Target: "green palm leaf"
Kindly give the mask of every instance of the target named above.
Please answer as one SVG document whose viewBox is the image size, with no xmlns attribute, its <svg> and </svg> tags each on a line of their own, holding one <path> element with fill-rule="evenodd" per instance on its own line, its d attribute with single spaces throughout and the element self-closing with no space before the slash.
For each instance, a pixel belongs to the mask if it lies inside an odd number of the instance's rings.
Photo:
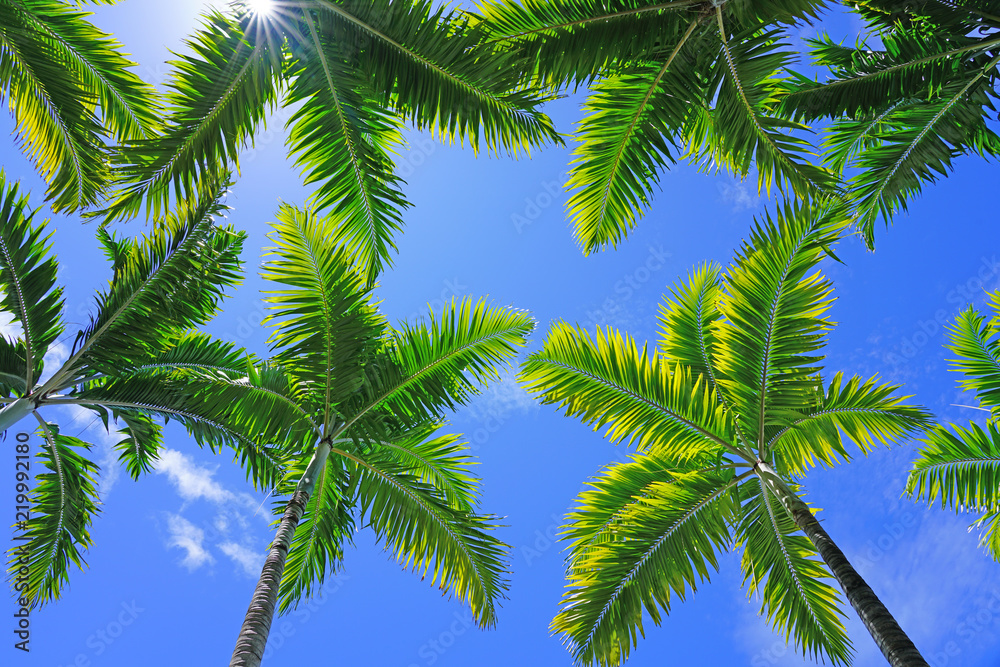
<svg viewBox="0 0 1000 667">
<path fill-rule="evenodd" d="M 907 495 L 959 511 L 986 512 L 985 516 L 975 523 L 986 527 L 981 542 L 996 560 L 1000 561 L 1000 537 L 997 516 L 1000 512 L 1000 499 L 997 491 L 1000 486 L 1000 431 L 992 421 L 984 428 L 972 423 L 968 428 L 953 426 L 953 433 L 941 426 L 928 433 L 919 457 L 914 464 L 907 483 Z"/>
<path fill-rule="evenodd" d="M 1000 338 L 997 317 L 988 320 L 974 309 L 970 307 L 958 315 L 949 337 L 949 349 L 957 354 L 958 358 L 953 361 L 953 368 L 963 373 L 963 377 L 959 382 L 960 386 L 967 391 L 975 391 L 981 405 L 992 410 L 994 418 L 1000 405 Z M 991 295 L 991 305 L 994 312 L 1000 313 L 1000 295 L 994 291 Z"/>
<path fill-rule="evenodd" d="M 198 195 L 204 180 L 214 180 L 232 164 L 238 167 L 238 153 L 251 139 L 256 128 L 263 122 L 266 111 L 275 104 L 282 65 L 281 44 L 273 42 L 273 36 L 246 17 L 233 16 L 211 11 L 205 16 L 202 28 L 185 43 L 191 52 L 172 62 L 174 70 L 168 85 L 166 118 L 155 136 L 125 143 L 114 156 L 118 173 L 119 186 L 113 200 L 103 212 L 106 224 L 117 219 L 134 217 L 145 204 L 147 215 L 159 218 L 171 207 L 171 192 L 176 193 L 176 204 Z"/>
<path fill-rule="evenodd" d="M 27 588 L 19 593 L 36 607 L 57 599 L 63 586 L 67 583 L 70 563 L 80 568 L 84 563 L 81 551 L 92 544 L 89 528 L 93 518 L 99 511 L 95 478 L 98 468 L 78 450 L 90 450 L 90 445 L 78 439 L 60 433 L 58 425 L 40 420 L 39 436 L 44 438 L 46 445 L 37 456 L 46 471 L 36 476 L 37 482 L 32 494 L 32 512 L 24 534 L 29 540 L 22 548 L 15 547 L 8 551 L 9 561 L 8 572 L 11 576 L 26 562 L 18 559 L 25 557 L 28 570 Z"/>
<path fill-rule="evenodd" d="M 825 332 L 832 326 L 823 316 L 830 306 L 832 286 L 817 271 L 807 276 L 837 239 L 843 225 L 832 212 L 788 203 L 773 220 L 769 215 L 756 224 L 749 241 L 745 242 L 726 278 L 726 296 L 720 300 L 719 310 L 731 326 L 720 328 L 718 335 L 718 382 L 740 416 L 740 427 L 761 447 L 767 442 L 770 431 L 781 423 L 786 412 L 803 410 L 803 390 L 812 387 L 821 357 L 814 354 L 825 344 Z"/>
<path fill-rule="evenodd" d="M 7 0 L 0 4 L 0 98 L 7 98 L 25 150 L 49 185 L 48 196 L 56 210 L 73 210 L 100 202 L 109 178 L 106 136 L 122 141 L 147 137 L 157 125 L 158 105 L 155 90 L 130 71 L 134 64 L 121 53 L 121 44 L 86 21 L 88 15 L 71 4 L 55 0 Z"/>
<path fill-rule="evenodd" d="M 150 234 L 136 241 L 119 241 L 121 253 L 116 262 L 115 272 L 108 290 L 97 295 L 97 310 L 88 327 L 78 334 L 70 360 L 46 384 L 46 390 L 67 384 L 83 369 L 110 371 L 125 364 L 139 365 L 152 359 L 175 341 L 179 332 L 205 324 L 217 312 L 224 290 L 239 283 L 242 279 L 239 255 L 246 235 L 229 227 L 216 227 L 215 220 L 224 210 L 218 201 L 224 187 L 220 184 L 204 191 L 198 201 L 185 204 L 177 213 L 169 216 Z"/>
<path fill-rule="evenodd" d="M 806 656 L 816 659 L 829 658 L 833 665 L 850 665 L 853 649 L 844 627 L 839 593 L 823 580 L 833 579 L 828 569 L 816 556 L 816 550 L 806 536 L 797 533 L 798 528 L 772 491 L 760 479 L 743 487 L 747 495 L 736 537 L 743 550 L 744 585 L 749 584 L 750 592 L 760 594 L 763 614 L 789 640 L 794 641 Z"/>
<path fill-rule="evenodd" d="M 652 482 L 642 463 L 610 467 L 580 499 L 570 519 L 569 535 L 575 539 L 569 572 L 569 582 L 562 609 L 552 623 L 553 630 L 563 633 L 574 657 L 585 664 L 618 665 L 625 661 L 642 630 L 643 609 L 657 625 L 661 622 L 660 609 L 668 613 L 673 595 L 683 600 L 697 589 L 698 582 L 709 580 L 710 568 L 718 570 L 717 552 L 728 551 L 731 543 L 730 524 L 738 507 L 733 492 L 736 482 L 732 471 L 659 472 L 658 479 Z M 594 514 L 608 517 L 599 534 L 581 544 L 580 530 L 572 527 L 578 518 L 590 524 Z M 634 496 L 625 508 L 620 507 L 624 493 L 618 486 L 635 491 L 637 475 L 642 486 L 642 496 Z"/>
<path fill-rule="evenodd" d="M 845 382 L 842 373 L 836 373 L 824 393 L 821 380 L 817 378 L 815 406 L 776 433 L 766 447 L 783 469 L 795 475 L 803 474 L 818 462 L 830 467 L 851 458 L 842 441 L 844 434 L 867 454 L 879 443 L 887 445 L 901 440 L 931 425 L 934 419 L 926 410 L 905 404 L 907 398 L 894 395 L 900 386 L 877 383 L 875 378 L 864 381 L 858 376 L 852 377 Z"/>
<path fill-rule="evenodd" d="M 27 196 L 19 196 L 19 183 L 8 185 L 4 173 L 0 170 L 0 293 L 0 307 L 20 325 L 23 333 L 21 341 L 16 343 L 4 341 L 3 370 L 9 377 L 3 382 L 7 387 L 20 388 L 24 394 L 32 387 L 42 370 L 42 360 L 49 346 L 63 331 L 61 312 L 63 307 L 62 288 L 55 285 L 58 267 L 50 244 L 51 233 L 46 234 L 48 220 L 34 225 L 34 212 L 29 210 Z M 14 385 L 11 376 L 23 376 L 23 384 L 19 381 Z"/>
<path fill-rule="evenodd" d="M 343 58 L 341 44 L 334 40 L 326 26 L 317 24 L 306 11 L 307 42 L 292 51 L 299 57 L 290 74 L 294 77 L 285 104 L 299 106 L 289 120 L 289 146 L 298 166 L 305 172 L 306 183 L 321 183 L 312 198 L 317 209 L 330 209 L 330 219 L 336 222 L 333 239 L 351 249 L 371 284 L 390 260 L 389 249 L 394 247 L 391 238 L 402 226 L 400 211 L 408 205 L 399 190 L 390 155 L 402 141 L 398 121 L 378 106 L 369 88 L 370 80 Z"/>
<path fill-rule="evenodd" d="M 565 324 L 558 324 L 549 332 L 542 350 L 531 355 L 522 367 L 521 379 L 529 391 L 539 394 L 544 404 L 554 404 L 564 407 L 568 416 L 575 416 L 596 430 L 607 426 L 607 437 L 615 442 L 626 441 L 644 451 L 649 450 L 681 463 L 721 446 L 727 447 L 733 425 L 714 393 L 700 377 L 695 377 L 683 366 L 674 366 L 638 347 L 631 338 L 623 338 L 615 332 L 598 330 L 594 339 L 587 333 Z"/>
<path fill-rule="evenodd" d="M 482 627 L 493 627 L 496 621 L 496 602 L 508 587 L 503 555 L 507 547 L 489 533 L 497 527 L 496 517 L 480 515 L 454 508 L 444 494 L 427 484 L 394 457 L 379 450 L 373 450 L 362 456 L 342 453 L 358 467 L 357 498 L 365 523 L 371 526 L 402 565 L 430 577 L 431 583 L 469 603 L 474 616 Z"/>
</svg>

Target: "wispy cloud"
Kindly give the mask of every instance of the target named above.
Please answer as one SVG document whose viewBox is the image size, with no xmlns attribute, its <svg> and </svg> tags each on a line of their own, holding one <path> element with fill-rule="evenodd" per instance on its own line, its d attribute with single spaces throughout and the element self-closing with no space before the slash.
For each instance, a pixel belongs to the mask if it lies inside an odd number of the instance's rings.
<svg viewBox="0 0 1000 667">
<path fill-rule="evenodd" d="M 479 420 L 483 420 L 490 417 L 502 417 L 514 412 L 521 412 L 534 409 L 537 404 L 518 382 L 514 371 L 508 370 L 501 374 L 500 381 L 494 383 L 478 397 L 470 407 L 470 411 L 473 417 Z"/>
<path fill-rule="evenodd" d="M 251 577 L 255 578 L 259 576 L 264 563 L 264 555 L 236 542 L 226 542 L 218 545 L 219 549 L 236 564 L 241 567 L 244 573 Z"/>
<path fill-rule="evenodd" d="M 723 202 L 731 205 L 734 212 L 739 212 L 756 208 L 760 205 L 760 197 L 752 193 L 749 187 L 744 183 L 736 181 L 728 182 L 723 181 L 718 183 L 718 190 Z"/>
<path fill-rule="evenodd" d="M 96 454 L 95 460 L 101 470 L 99 484 L 99 489 L 102 497 L 106 497 L 119 478 L 121 467 L 117 459 L 117 455 L 113 448 L 124 436 L 117 430 L 108 431 L 97 414 L 86 408 L 76 405 L 60 406 L 60 411 L 68 417 L 68 422 L 63 422 L 63 431 L 96 445 Z"/>
<path fill-rule="evenodd" d="M 170 449 L 163 449 L 154 472 L 166 475 L 181 497 L 186 501 L 205 499 L 220 504 L 234 503 L 250 507 L 256 507 L 252 497 L 246 493 L 237 494 L 230 491 L 214 480 L 215 470 L 202 467 L 179 451 Z"/>
<path fill-rule="evenodd" d="M 176 547 L 185 550 L 186 554 L 180 564 L 192 571 L 207 563 L 212 564 L 215 560 L 204 546 L 204 532 L 180 515 L 167 513 L 167 526 L 169 534 L 168 547 Z"/>
</svg>

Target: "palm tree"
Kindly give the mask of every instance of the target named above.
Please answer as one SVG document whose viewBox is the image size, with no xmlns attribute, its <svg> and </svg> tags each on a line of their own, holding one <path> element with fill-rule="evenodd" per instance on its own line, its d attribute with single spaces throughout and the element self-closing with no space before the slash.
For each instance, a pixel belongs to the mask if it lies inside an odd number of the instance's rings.
<svg viewBox="0 0 1000 667">
<path fill-rule="evenodd" d="M 638 1 L 554 0 L 490 0 L 479 8 L 491 41 L 521 59 L 521 69 L 529 83 L 559 89 L 590 84 L 590 95 L 584 107 L 588 114 L 579 127 L 580 144 L 567 186 L 574 191 L 567 204 L 578 239 L 587 253 L 621 242 L 648 205 L 661 171 L 685 157 L 707 168 L 722 168 L 744 178 L 756 168 L 761 189 L 777 186 L 804 196 L 829 190 L 836 184 L 830 173 L 812 164 L 809 143 L 794 134 L 807 128 L 772 115 L 780 82 L 779 73 L 791 58 L 784 42 L 788 28 L 814 17 L 825 4 L 822 0 L 719 2 L 707 0 Z"/>
<path fill-rule="evenodd" d="M 627 658 L 643 628 L 643 609 L 657 625 L 675 596 L 683 600 L 718 567 L 718 555 L 735 547 L 742 550 L 743 582 L 762 597 L 762 614 L 806 655 L 847 665 L 853 651 L 843 626 L 838 593 L 823 580 L 834 577 L 892 666 L 926 665 L 920 654 L 821 525 L 803 498 L 802 476 L 814 465 L 832 466 L 849 458 L 843 434 L 867 453 L 877 444 L 895 442 L 930 423 L 929 413 L 893 395 L 897 387 L 839 374 L 823 380 L 820 352 L 832 323 L 824 316 L 833 299 L 831 285 L 815 267 L 837 240 L 844 224 L 836 213 L 787 204 L 779 215 L 760 220 L 726 272 L 712 263 L 695 268 L 686 283 L 677 284 L 661 311 L 659 346 L 651 352 L 612 328 L 592 335 L 568 324 L 555 324 L 542 349 L 527 359 L 521 373 L 530 390 L 596 429 L 607 426 L 607 438 L 637 445 L 632 461 L 608 467 L 577 500 L 564 532 L 569 544 L 568 589 L 551 628 L 562 634 L 579 663 L 615 665 Z"/>
<path fill-rule="evenodd" d="M 288 374 L 286 397 L 298 405 L 302 421 L 311 425 L 277 490 L 288 497 L 274 506 L 281 518 L 238 638 L 231 666 L 259 666 L 277 604 L 283 612 L 308 594 L 342 563 L 344 542 L 350 540 L 356 525 L 369 525 L 402 564 L 430 577 L 432 583 L 468 602 L 481 626 L 494 625 L 496 601 L 506 588 L 504 545 L 491 535 L 496 518 L 475 513 L 478 479 L 469 472 L 468 448 L 453 435 L 434 435 L 444 423 L 443 411 L 464 403 L 486 381 L 498 379 L 498 368 L 512 358 L 534 326 L 528 314 L 465 300 L 431 316 L 429 323 L 391 328 L 374 304 L 365 271 L 353 264 L 351 249 L 333 246 L 328 239 L 336 234 L 337 218 L 287 206 L 281 209 L 271 238 L 276 242 L 262 273 L 276 288 L 270 292 L 273 358 L 265 367 Z"/>
<path fill-rule="evenodd" d="M 104 195 L 110 179 L 108 138 L 118 142 L 150 138 L 157 124 L 159 108 L 155 90 L 128 69 L 135 65 L 122 52 L 120 43 L 88 22 L 89 13 L 80 11 L 77 4 L 58 0 L 0 0 L 0 101 L 5 99 L 16 121 L 17 134 L 24 151 L 50 186 L 46 194 L 55 210 L 71 211 L 98 203 Z"/>
<path fill-rule="evenodd" d="M 547 141 L 562 141 L 537 106 L 547 98 L 520 86 L 508 57 L 484 45 L 462 15 L 434 8 L 429 0 L 276 0 L 270 13 L 253 13 L 237 2 L 232 13 L 209 12 L 201 29 L 188 42 L 191 52 L 176 59 L 167 97 L 169 113 L 155 140 L 127 142 L 118 153 L 120 189 L 107 211 L 111 219 L 133 216 L 143 207 L 155 214 L 169 205 L 172 191 L 188 192 L 204 177 L 227 163 L 238 164 L 238 155 L 276 104 L 294 109 L 289 122 L 289 149 L 308 184 L 319 184 L 311 204 L 337 215 L 336 240 L 354 249 L 371 282 L 389 260 L 393 234 L 402 227 L 401 210 L 406 207 L 390 154 L 400 145 L 403 121 L 447 141 L 467 142 L 475 151 L 522 153 Z"/>
<path fill-rule="evenodd" d="M 868 37 L 850 48 L 825 37 L 811 41 L 813 61 L 831 72 L 823 82 L 799 74 L 785 82 L 779 112 L 801 122 L 832 118 L 824 144 L 827 165 L 837 171 L 850 170 L 845 195 L 855 205 L 858 224 L 871 248 L 874 244 L 874 225 L 881 215 L 887 225 L 926 184 L 949 172 L 956 157 L 973 152 L 984 157 L 1000 155 L 1000 139 L 990 126 L 997 113 L 992 101 L 997 97 L 1000 59 L 1000 1 L 963 2 L 864 0 L 850 4 L 867 25 Z"/>
<path fill-rule="evenodd" d="M 907 485 L 907 493 L 930 503 L 938 502 L 959 512 L 969 511 L 983 514 L 973 525 L 982 529 L 981 543 L 996 560 L 1000 561 L 1000 433 L 996 421 L 1000 413 L 1000 326 L 1000 293 L 993 292 L 989 303 L 994 315 L 988 319 L 971 307 L 960 314 L 951 330 L 949 349 L 959 355 L 952 367 L 965 374 L 959 385 L 964 389 L 975 391 L 981 409 L 990 413 L 985 429 L 972 422 L 968 428 L 952 425 L 952 431 L 940 426 L 928 433 L 925 444 L 913 466 Z"/>
<path fill-rule="evenodd" d="M 77 334 L 67 359 L 54 371 L 44 367 L 45 353 L 55 350 L 64 331 L 62 289 L 56 282 L 58 266 L 51 247 L 48 221 L 37 222 L 26 198 L 0 174 L 0 309 L 21 331 L 15 336 L 0 335 L 0 433 L 33 416 L 45 445 L 37 457 L 44 471 L 35 475 L 31 516 L 24 526 L 28 542 L 11 552 L 12 560 L 28 559 L 30 574 L 26 590 L 19 593 L 37 606 L 57 598 L 69 575 L 69 563 L 82 564 L 82 551 L 92 546 L 88 528 L 98 510 L 95 479 L 99 467 L 86 455 L 92 445 L 61 431 L 58 423 L 41 416 L 56 406 L 79 406 L 92 411 L 108 425 L 111 417 L 123 423 L 123 438 L 115 447 L 131 475 L 136 478 L 155 464 L 162 442 L 161 427 L 153 418 L 175 419 L 185 425 L 200 445 L 234 447 L 257 486 L 273 486 L 281 467 L 280 449 L 259 446 L 250 436 L 281 443 L 283 434 L 294 431 L 297 415 L 281 408 L 285 400 L 266 388 L 273 375 L 258 380 L 252 388 L 246 380 L 247 368 L 254 360 L 232 345 L 193 331 L 213 316 L 225 291 L 241 281 L 239 254 L 246 235 L 213 222 L 222 213 L 220 185 L 159 223 L 157 230 L 138 240 L 118 239 L 101 232 L 100 241 L 114 268 L 108 288 L 96 294 L 97 308 L 88 325 Z"/>
</svg>

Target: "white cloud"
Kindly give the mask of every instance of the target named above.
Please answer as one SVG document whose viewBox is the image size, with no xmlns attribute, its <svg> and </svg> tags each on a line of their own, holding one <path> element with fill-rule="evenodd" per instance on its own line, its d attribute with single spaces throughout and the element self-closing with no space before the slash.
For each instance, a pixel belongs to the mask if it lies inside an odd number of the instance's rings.
<svg viewBox="0 0 1000 667">
<path fill-rule="evenodd" d="M 16 339 L 20 338 L 23 334 L 23 329 L 19 323 L 14 321 L 14 318 L 12 314 L 5 312 L 0 312 L 0 335 L 6 336 L 7 338 Z"/>
<path fill-rule="evenodd" d="M 121 467 L 118 462 L 116 453 L 113 448 L 124 436 L 117 430 L 108 431 L 96 413 L 79 405 L 68 405 L 57 408 L 67 417 L 63 420 L 59 420 L 61 432 L 78 437 L 96 446 L 97 456 L 93 457 L 100 468 L 99 489 L 104 498 L 120 477 Z"/>
<path fill-rule="evenodd" d="M 233 542 L 226 542 L 218 545 L 219 549 L 236 563 L 248 576 L 256 578 L 260 575 L 264 560 L 264 554 L 256 552 L 240 544 Z"/>
<path fill-rule="evenodd" d="M 208 551 L 203 547 L 204 537 L 204 532 L 179 515 L 167 513 L 168 529 L 170 535 L 167 545 L 171 547 L 176 547 L 186 550 L 186 555 L 180 564 L 192 571 L 207 563 L 210 564 L 214 563 L 214 559 Z"/>
<path fill-rule="evenodd" d="M 759 207 L 760 197 L 753 195 L 745 183 L 735 182 L 722 182 L 718 183 L 718 189 L 723 202 L 731 204 L 734 212 L 738 212 Z"/>
<path fill-rule="evenodd" d="M 502 418 L 513 412 L 533 410 L 537 405 L 528 392 L 519 384 L 513 371 L 508 370 L 501 374 L 499 382 L 492 383 L 470 406 L 470 411 L 475 419 L 482 421 L 491 418 Z"/>
<path fill-rule="evenodd" d="M 155 470 L 156 474 L 166 474 L 184 501 L 191 501 L 203 498 L 218 503 L 236 502 L 253 507 L 253 498 L 245 494 L 234 494 L 213 479 L 215 471 L 202 467 L 177 450 L 163 449 Z"/>
</svg>

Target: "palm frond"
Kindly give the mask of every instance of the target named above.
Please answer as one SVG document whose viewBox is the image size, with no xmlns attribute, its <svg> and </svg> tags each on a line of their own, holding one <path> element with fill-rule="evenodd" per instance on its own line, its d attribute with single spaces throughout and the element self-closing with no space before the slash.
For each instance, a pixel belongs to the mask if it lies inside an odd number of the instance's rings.
<svg viewBox="0 0 1000 667">
<path fill-rule="evenodd" d="M 484 386 L 499 379 L 500 370 L 513 359 L 534 327 L 534 320 L 523 311 L 491 306 L 485 301 L 468 298 L 446 305 L 441 313 L 431 312 L 427 322 L 402 323 L 386 342 L 386 347 L 366 375 L 366 381 L 356 399 L 344 409 L 349 419 L 338 431 L 358 435 L 372 423 L 367 418 L 385 414 L 405 425 L 415 425 L 440 418 L 443 412 L 464 404 Z M 377 429 L 366 436 L 380 441 L 387 438 Z"/>
<path fill-rule="evenodd" d="M 404 567 L 411 568 L 426 578 L 429 574 L 431 583 L 469 603 L 474 617 L 483 628 L 495 626 L 497 604 L 507 589 L 507 547 L 491 534 L 497 528 L 496 517 L 479 515 L 453 507 L 446 495 L 431 485 L 423 482 L 406 467 L 380 450 L 374 449 L 362 456 L 340 452 L 357 466 L 357 500 L 365 523 L 374 529 L 387 548 Z"/>
<path fill-rule="evenodd" d="M 635 341 L 610 330 L 597 332 L 594 338 L 582 330 L 560 323 L 550 330 L 542 350 L 531 355 L 523 365 L 520 378 L 530 392 L 539 394 L 543 403 L 562 406 L 566 413 L 597 429 L 608 426 L 606 437 L 615 442 L 626 441 L 644 451 L 654 451 L 678 465 L 719 447 L 730 451 L 733 422 L 703 378 L 694 376 L 685 366 L 674 365 L 637 347 Z"/>
<path fill-rule="evenodd" d="M 725 278 L 726 295 L 718 305 L 729 326 L 719 328 L 717 351 L 719 383 L 726 395 L 732 398 L 743 431 L 763 448 L 773 430 L 785 425 L 790 416 L 808 407 L 803 400 L 814 383 L 822 356 L 814 355 L 825 343 L 825 332 L 832 325 L 824 316 L 832 301 L 830 283 L 817 271 L 807 275 L 835 243 L 844 224 L 833 209 L 818 209 L 808 205 L 787 203 L 774 219 L 768 214 L 756 224 L 748 241 L 744 243 Z"/>
<path fill-rule="evenodd" d="M 57 599 L 68 580 L 70 566 L 84 567 L 83 553 L 92 543 L 89 528 L 93 518 L 99 511 L 95 478 L 98 468 L 79 450 L 90 450 L 90 444 L 60 433 L 58 425 L 41 421 L 38 436 L 45 438 L 45 445 L 36 457 L 47 471 L 36 475 L 36 485 L 31 494 L 32 512 L 24 534 L 29 540 L 23 548 L 14 547 L 8 551 L 8 576 L 14 576 L 23 565 L 28 569 L 26 588 L 18 594 L 28 599 L 34 608 Z"/>
<path fill-rule="evenodd" d="M 154 136 L 127 142 L 114 155 L 120 185 L 104 212 L 105 224 L 118 219 L 135 217 L 145 204 L 147 217 L 161 218 L 171 207 L 171 194 L 176 197 L 175 204 L 195 196 L 205 187 L 203 182 L 215 180 L 232 165 L 238 168 L 238 153 L 252 140 L 253 134 L 277 99 L 278 81 L 282 71 L 281 46 L 269 32 L 256 30 L 238 15 L 226 15 L 214 10 L 206 14 L 202 27 L 185 43 L 191 51 L 175 59 L 166 97 L 167 116 Z"/>
<path fill-rule="evenodd" d="M 718 570 L 718 553 L 728 551 L 731 543 L 730 525 L 738 509 L 738 494 L 733 492 L 737 483 L 732 471 L 659 472 L 657 481 L 639 464 L 627 464 L 610 467 L 591 489 L 583 493 L 569 518 L 571 535 L 577 538 L 573 544 L 568 567 L 569 582 L 560 613 L 553 619 L 552 630 L 559 632 L 579 663 L 607 666 L 624 663 L 642 631 L 644 611 L 658 626 L 675 596 L 682 600 L 710 577 L 710 568 Z M 582 541 L 577 524 L 593 525 L 595 519 L 603 522 L 597 539 Z M 635 490 L 637 481 L 643 484 L 641 497 L 634 497 L 625 508 L 620 507 L 623 496 Z"/>
<path fill-rule="evenodd" d="M 445 141 L 468 143 L 476 153 L 483 144 L 490 153 L 498 154 L 505 151 L 515 156 L 548 142 L 563 143 L 550 120 L 538 108 L 550 97 L 534 88 L 520 86 L 518 70 L 509 54 L 484 42 L 481 28 L 471 27 L 464 13 L 423 0 L 401 3 L 385 0 L 370 2 L 334 2 L 318 0 L 317 4 L 328 14 L 337 40 L 350 45 L 364 45 L 352 54 L 354 63 L 367 74 L 378 96 L 403 119 Z"/>
<path fill-rule="evenodd" d="M 772 111 L 780 91 L 777 73 L 789 65 L 791 54 L 782 50 L 781 33 L 777 30 L 750 29 L 747 33 L 728 35 L 723 21 L 721 8 L 716 7 L 721 40 L 719 65 L 710 75 L 709 90 L 715 92 L 715 104 L 707 127 L 704 119 L 692 123 L 687 134 L 693 151 L 704 163 L 719 165 L 744 178 L 753 166 L 757 169 L 759 188 L 769 190 L 772 185 L 801 197 L 832 192 L 836 185 L 835 175 L 813 163 L 811 145 L 793 132 L 807 131 L 807 126 L 775 116 Z"/>
<path fill-rule="evenodd" d="M 582 143 L 575 152 L 576 157 L 567 188 L 576 190 L 567 203 L 577 238 L 587 253 L 607 245 L 616 246 L 635 225 L 637 216 L 648 205 L 652 188 L 661 172 L 686 150 L 677 144 L 677 138 L 685 124 L 692 105 L 697 105 L 704 96 L 703 83 L 694 68 L 694 58 L 677 57 L 681 49 L 696 50 L 700 44 L 688 42 L 698 23 L 694 19 L 683 32 L 663 36 L 675 43 L 675 48 L 662 60 L 636 65 L 596 83 L 584 107 L 590 113 L 581 123 L 578 135 Z"/>
<path fill-rule="evenodd" d="M 5 374 L 19 373 L 23 379 L 23 392 L 31 391 L 41 371 L 43 358 L 49 346 L 63 331 L 61 312 L 63 307 L 62 288 L 56 285 L 58 267 L 51 245 L 51 233 L 46 234 L 48 221 L 34 222 L 35 211 L 29 211 L 27 196 L 19 196 L 19 183 L 8 184 L 4 173 L 0 169 L 0 307 L 21 325 L 22 343 L 5 343 L 3 357 Z M 12 381 L 8 379 L 3 383 L 10 387 Z"/>
<path fill-rule="evenodd" d="M 660 309 L 660 334 L 658 350 L 669 363 L 682 364 L 691 370 L 693 375 L 701 375 L 711 388 L 718 389 L 713 354 L 721 318 L 718 303 L 722 295 L 722 267 L 707 262 L 693 269 L 686 282 L 678 282 Z"/>
<path fill-rule="evenodd" d="M 953 432 L 940 426 L 928 432 L 919 456 L 915 462 L 907 482 L 907 494 L 958 511 L 982 511 L 994 513 L 1000 510 L 1000 431 L 992 421 L 985 429 L 973 423 L 967 428 L 953 425 Z"/>
<path fill-rule="evenodd" d="M 217 311 L 225 290 L 242 280 L 240 255 L 246 234 L 231 227 L 218 227 L 214 220 L 225 210 L 218 202 L 224 185 L 216 184 L 206 188 L 196 202 L 186 202 L 151 233 L 136 241 L 122 242 L 122 253 L 107 291 L 97 294 L 97 310 L 88 326 L 78 334 L 69 360 L 46 384 L 47 389 L 73 384 L 81 370 L 112 371 L 123 366 L 135 366 L 151 360 L 171 346 L 182 331 L 205 324 Z"/>
<path fill-rule="evenodd" d="M 954 325 L 950 330 L 948 345 L 949 349 L 957 354 L 958 358 L 952 361 L 952 368 L 964 373 L 958 384 L 967 391 L 975 391 L 981 405 L 990 409 L 995 417 L 1000 407 L 1000 339 L 997 335 L 1000 331 L 996 319 L 988 320 L 970 306 L 958 316 Z M 997 297 L 994 293 L 993 298 L 995 305 Z"/>
<path fill-rule="evenodd" d="M 932 416 L 925 409 L 905 403 L 907 397 L 893 396 L 900 386 L 877 383 L 876 377 L 864 381 L 856 375 L 845 382 L 842 373 L 836 373 L 824 394 L 821 380 L 817 377 L 815 406 L 776 433 L 764 449 L 765 453 L 774 460 L 779 468 L 793 475 L 800 475 L 819 463 L 830 467 L 851 458 L 842 441 L 841 432 L 868 454 L 877 444 L 891 444 L 930 426 L 933 422 Z"/>
<path fill-rule="evenodd" d="M 317 419 L 327 425 L 333 425 L 332 407 L 357 391 L 364 380 L 365 354 L 388 326 L 371 302 L 372 296 L 363 274 L 352 264 L 350 252 L 329 242 L 336 225 L 330 217 L 319 217 L 312 211 L 282 206 L 270 238 L 276 245 L 269 251 L 262 275 L 278 288 L 267 292 L 265 296 L 271 311 L 264 322 L 276 327 L 269 341 L 276 352 L 275 360 L 293 371 L 300 381 L 309 385 L 312 396 L 311 408 L 319 412 Z"/>
<path fill-rule="evenodd" d="M 799 534 L 796 525 L 775 496 L 759 477 L 744 486 L 744 507 L 737 531 L 737 542 L 743 549 L 744 585 L 748 585 L 749 591 L 760 595 L 762 603 L 761 613 L 808 658 L 816 660 L 829 659 L 833 665 L 849 665 L 854 650 L 844 628 L 840 596 L 825 580 L 833 579 L 831 573 L 817 557 L 816 550 L 806 536 Z"/>
<path fill-rule="evenodd" d="M 151 472 L 159 458 L 159 452 L 162 448 L 163 443 L 162 430 L 147 413 L 139 410 L 121 410 L 114 411 L 116 419 L 120 419 L 126 426 L 119 431 L 124 437 L 113 447 L 119 452 L 118 461 L 125 465 L 127 471 L 133 479 L 137 479 L 143 474 Z"/>
<path fill-rule="evenodd" d="M 317 210 L 329 210 L 330 220 L 335 222 L 332 240 L 351 249 L 371 285 L 385 266 L 391 265 L 390 249 L 395 249 L 392 238 L 402 227 L 401 210 L 409 206 L 400 191 L 390 155 L 402 141 L 399 121 L 382 109 L 369 91 L 370 82 L 340 52 L 343 47 L 322 24 L 317 26 L 310 12 L 303 11 L 307 41 L 302 44 L 293 43 L 293 53 L 298 57 L 289 74 L 293 79 L 285 104 L 298 106 L 288 122 L 290 153 L 296 156 L 296 166 L 304 171 L 306 184 L 321 183 L 310 199 Z"/>
</svg>

